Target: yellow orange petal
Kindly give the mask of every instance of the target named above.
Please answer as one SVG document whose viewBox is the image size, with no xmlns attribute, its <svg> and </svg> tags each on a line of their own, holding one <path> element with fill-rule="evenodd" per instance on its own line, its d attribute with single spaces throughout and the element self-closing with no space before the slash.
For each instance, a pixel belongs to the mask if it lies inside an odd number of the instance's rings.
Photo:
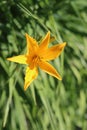
<svg viewBox="0 0 87 130">
<path fill-rule="evenodd" d="M 52 76 L 56 77 L 57 79 L 62 80 L 61 76 L 59 74 L 54 67 L 47 62 L 43 61 L 41 61 L 38 63 L 40 68 L 44 71 Z"/>
<path fill-rule="evenodd" d="M 39 46 L 41 48 L 39 49 L 43 49 L 41 50 L 47 49 L 48 45 L 50 41 L 50 30 L 46 35 L 42 41 Z"/>
<path fill-rule="evenodd" d="M 28 66 L 26 70 L 25 81 L 24 90 L 26 90 L 29 86 L 32 81 L 37 77 L 38 73 L 38 71 L 36 67 L 35 67 L 32 69 L 31 70 Z"/>
<path fill-rule="evenodd" d="M 38 46 L 38 44 L 35 39 L 34 39 L 31 37 L 26 33 L 27 46 L 27 54 L 32 53 L 32 52 L 37 50 Z"/>
<path fill-rule="evenodd" d="M 17 55 L 19 56 L 14 56 L 10 58 L 7 58 L 7 60 L 18 63 L 23 64 L 27 64 L 27 56 L 25 55 Z"/>
<path fill-rule="evenodd" d="M 48 50 L 42 51 L 43 52 L 39 54 L 40 57 L 44 57 L 42 58 L 47 61 L 52 60 L 59 56 L 63 50 L 66 44 L 64 41 L 64 43 L 55 45 L 50 48 L 46 49 Z"/>
</svg>

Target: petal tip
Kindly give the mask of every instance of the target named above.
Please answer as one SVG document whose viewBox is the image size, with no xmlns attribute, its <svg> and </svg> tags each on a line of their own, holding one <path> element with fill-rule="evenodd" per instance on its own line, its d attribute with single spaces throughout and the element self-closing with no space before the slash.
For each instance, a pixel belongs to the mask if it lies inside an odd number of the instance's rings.
<svg viewBox="0 0 87 130">
<path fill-rule="evenodd" d="M 50 34 L 50 31 L 48 31 L 48 34 Z"/>
<path fill-rule="evenodd" d="M 26 84 L 24 87 L 24 91 L 26 91 L 28 87 Z"/>
<path fill-rule="evenodd" d="M 10 61 L 12 59 L 10 58 L 6 58 L 6 60 Z"/>
<path fill-rule="evenodd" d="M 51 37 L 50 36 L 50 31 L 48 31 L 47 34 L 47 36 Z"/>
<path fill-rule="evenodd" d="M 28 35 L 29 34 L 25 33 L 25 36 L 28 37 Z"/>
<path fill-rule="evenodd" d="M 62 78 L 59 74 L 57 78 L 58 80 L 62 80 Z"/>
<path fill-rule="evenodd" d="M 9 60 L 9 58 L 6 58 L 6 60 Z"/>
<path fill-rule="evenodd" d="M 59 79 L 60 80 L 62 80 L 61 76 Z"/>
<path fill-rule="evenodd" d="M 64 48 L 67 44 L 66 42 L 62 43 L 64 44 Z"/>
<path fill-rule="evenodd" d="M 26 88 L 24 86 L 24 91 L 26 91 Z"/>
</svg>

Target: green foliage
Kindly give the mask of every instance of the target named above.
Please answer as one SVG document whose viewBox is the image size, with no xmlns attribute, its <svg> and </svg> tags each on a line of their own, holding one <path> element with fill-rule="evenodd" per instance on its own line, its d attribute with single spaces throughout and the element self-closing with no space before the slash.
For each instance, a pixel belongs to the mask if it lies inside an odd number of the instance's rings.
<svg viewBox="0 0 87 130">
<path fill-rule="evenodd" d="M 33 0 L 1 0 L 0 3 L 0 130 L 61 130 L 87 130 L 87 0 L 54 0 L 53 1 L 49 0 L 37 1 Z M 37 79 L 31 84 L 27 91 L 23 91 L 24 80 L 25 66 L 10 62 L 5 59 L 14 55 L 23 54 L 26 50 L 26 43 L 25 34 L 26 32 L 30 35 L 37 39 L 39 42 L 49 29 L 51 32 L 51 36 L 55 36 L 57 41 L 52 44 L 59 43 L 65 41 L 67 42 L 67 46 L 66 46 L 64 51 L 60 57 L 51 62 L 62 76 L 64 80 L 60 81 L 48 75 L 41 71 L 39 71 L 39 75 Z"/>
</svg>

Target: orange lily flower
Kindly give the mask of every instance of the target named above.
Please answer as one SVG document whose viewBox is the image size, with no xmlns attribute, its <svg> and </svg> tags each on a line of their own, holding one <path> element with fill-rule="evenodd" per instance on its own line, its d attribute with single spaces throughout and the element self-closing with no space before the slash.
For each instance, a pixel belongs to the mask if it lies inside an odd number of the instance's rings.
<svg viewBox="0 0 87 130">
<path fill-rule="evenodd" d="M 65 42 L 61 44 L 54 45 L 53 47 L 48 48 L 48 45 L 50 41 L 50 32 L 48 32 L 40 44 L 38 45 L 37 41 L 27 34 L 26 33 L 27 47 L 27 53 L 24 55 L 20 55 L 9 58 L 6 59 L 13 62 L 15 62 L 23 64 L 27 64 L 28 65 L 26 69 L 25 79 L 24 90 L 26 90 L 29 86 L 32 81 L 38 76 L 38 67 L 39 67 L 44 71 L 49 74 L 55 77 L 60 80 L 62 80 L 61 76 L 59 74 L 56 70 L 52 65 L 47 62 L 51 60 L 52 60 L 59 56 L 62 51 L 64 48 L 66 44 Z"/>
</svg>

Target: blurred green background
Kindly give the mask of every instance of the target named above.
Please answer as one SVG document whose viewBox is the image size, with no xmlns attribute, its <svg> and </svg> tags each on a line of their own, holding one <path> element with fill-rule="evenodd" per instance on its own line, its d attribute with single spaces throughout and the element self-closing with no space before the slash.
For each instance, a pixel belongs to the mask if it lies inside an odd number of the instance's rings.
<svg viewBox="0 0 87 130">
<path fill-rule="evenodd" d="M 87 130 L 87 0 L 1 0 L 0 3 L 0 130 Z M 55 68 L 59 71 L 63 79 L 62 81 L 59 81 L 53 77 L 50 76 L 43 72 L 44 71 L 39 70 L 38 78 L 34 81 L 26 91 L 23 90 L 24 82 L 24 78 L 25 70 L 26 66 L 10 62 L 5 59 L 15 55 L 24 54 L 26 51 L 26 44 L 25 33 L 27 33 L 39 41 L 44 37 L 48 30 L 52 31 L 51 32 L 51 36 L 55 36 L 56 40 L 51 44 L 56 44 L 64 41 L 67 42 L 67 46 L 65 47 L 64 51 L 60 57 L 51 62 Z"/>
</svg>

